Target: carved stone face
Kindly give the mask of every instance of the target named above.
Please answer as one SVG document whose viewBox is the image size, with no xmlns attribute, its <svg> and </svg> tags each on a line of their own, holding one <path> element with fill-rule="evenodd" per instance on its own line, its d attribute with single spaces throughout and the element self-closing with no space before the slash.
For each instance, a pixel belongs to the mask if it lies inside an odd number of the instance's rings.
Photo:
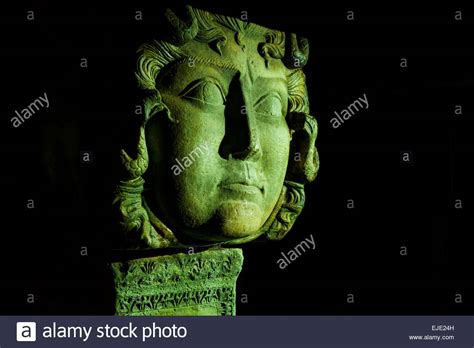
<svg viewBox="0 0 474 348">
<path fill-rule="evenodd" d="M 305 204 L 304 185 L 316 177 L 319 165 L 315 142 L 318 124 L 310 114 L 303 69 L 308 57 L 308 42 L 292 34 L 286 34 L 233 18 L 213 14 L 187 6 L 184 17 L 179 18 L 171 11 L 165 12 L 170 31 L 162 31 L 161 38 L 140 47 L 136 75 L 140 86 L 146 93 L 137 146 L 130 154 L 122 149 L 122 161 L 127 177 L 117 186 L 116 199 L 125 231 L 124 244 L 128 247 L 150 248 L 181 247 L 207 242 L 244 243 L 262 235 L 274 240 L 281 239 L 289 231 Z"/>
<path fill-rule="evenodd" d="M 152 186 L 156 207 L 173 226 L 196 237 L 214 240 L 224 240 L 258 235 L 261 228 L 272 212 L 281 192 L 288 164 L 291 134 L 286 119 L 288 104 L 287 69 L 280 60 L 272 59 L 266 64 L 265 60 L 258 52 L 258 44 L 266 39 L 259 36 L 241 39 L 240 45 L 230 39 L 222 50 L 222 55 L 210 49 L 209 44 L 192 41 L 180 48 L 189 59 L 169 65 L 159 76 L 156 83 L 164 102 L 176 122 L 163 122 L 163 118 L 155 117 L 147 123 L 146 136 L 150 159 L 147 180 Z M 222 28 L 228 37 L 235 37 L 230 30 Z"/>
</svg>

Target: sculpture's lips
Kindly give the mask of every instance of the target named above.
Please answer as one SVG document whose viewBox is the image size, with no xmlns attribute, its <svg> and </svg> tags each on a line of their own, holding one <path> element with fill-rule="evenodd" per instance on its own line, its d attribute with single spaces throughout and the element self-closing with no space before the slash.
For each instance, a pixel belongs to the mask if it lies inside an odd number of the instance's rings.
<svg viewBox="0 0 474 348">
<path fill-rule="evenodd" d="M 247 182 L 245 181 L 241 181 L 243 182 L 226 183 L 220 186 L 222 187 L 222 188 L 233 191 L 245 193 L 250 194 L 261 194 L 264 188 L 256 184 Z"/>
</svg>

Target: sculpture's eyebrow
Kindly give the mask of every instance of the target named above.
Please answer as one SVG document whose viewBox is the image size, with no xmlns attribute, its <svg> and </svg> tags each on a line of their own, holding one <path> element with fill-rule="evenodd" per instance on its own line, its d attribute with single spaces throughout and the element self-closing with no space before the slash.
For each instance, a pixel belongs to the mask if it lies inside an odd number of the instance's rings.
<svg viewBox="0 0 474 348">
<path fill-rule="evenodd" d="M 241 70 L 237 66 L 229 62 L 222 62 L 215 59 L 205 58 L 200 57 L 196 56 L 187 56 L 183 58 L 178 60 L 177 63 L 180 64 L 184 63 L 191 64 L 199 63 L 200 64 L 208 65 L 216 67 L 223 69 L 230 70 L 234 72 L 238 72 Z"/>
</svg>

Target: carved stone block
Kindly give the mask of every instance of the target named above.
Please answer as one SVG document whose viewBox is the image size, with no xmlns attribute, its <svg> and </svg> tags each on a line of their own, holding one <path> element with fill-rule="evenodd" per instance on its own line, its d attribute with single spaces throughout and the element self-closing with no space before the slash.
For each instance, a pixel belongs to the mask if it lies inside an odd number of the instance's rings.
<svg viewBox="0 0 474 348">
<path fill-rule="evenodd" d="M 116 315 L 139 316 L 175 316 L 198 315 L 236 315 L 236 284 L 237 278 L 242 269 L 243 259 L 242 249 L 222 249 L 218 248 L 188 255 L 183 253 L 112 263 L 116 294 Z"/>
</svg>

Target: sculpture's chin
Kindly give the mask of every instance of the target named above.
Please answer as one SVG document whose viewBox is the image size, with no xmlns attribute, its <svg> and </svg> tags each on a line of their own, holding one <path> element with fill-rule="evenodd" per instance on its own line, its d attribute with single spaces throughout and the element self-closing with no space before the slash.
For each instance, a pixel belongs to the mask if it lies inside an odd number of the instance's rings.
<svg viewBox="0 0 474 348">
<path fill-rule="evenodd" d="M 222 235 L 232 238 L 239 238 L 251 236 L 258 233 L 262 225 L 262 217 L 263 213 L 259 205 L 246 201 L 229 200 L 222 203 L 217 211 L 218 215 L 217 216 L 221 230 Z"/>
</svg>

